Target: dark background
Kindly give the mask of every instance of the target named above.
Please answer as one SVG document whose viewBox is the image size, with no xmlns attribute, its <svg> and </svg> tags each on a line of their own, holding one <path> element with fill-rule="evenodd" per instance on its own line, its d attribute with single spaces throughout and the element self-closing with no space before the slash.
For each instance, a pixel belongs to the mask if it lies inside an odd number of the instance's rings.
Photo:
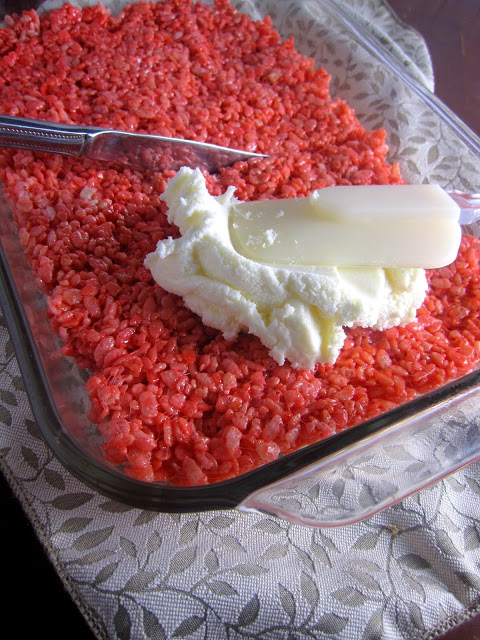
<svg viewBox="0 0 480 640">
<path fill-rule="evenodd" d="M 389 0 L 390 5 L 401 20 L 417 29 L 426 39 L 432 59 L 436 81 L 435 93 L 480 136 L 480 0 Z"/>
<path fill-rule="evenodd" d="M 0 497 L 2 508 L 0 531 L 1 566 L 4 586 L 2 597 L 3 620 L 11 619 L 16 632 L 15 637 L 31 638 L 46 634 L 49 640 L 92 640 L 93 636 L 80 613 L 65 590 L 20 506 L 4 479 L 0 475 Z M 426 38 L 432 58 L 436 81 L 436 94 L 480 136 L 480 0 L 390 0 L 390 4 L 400 19 L 416 28 Z M 443 640 L 480 640 L 480 622 L 475 619 L 447 633 Z M 34 0 L 0 0 L 0 16 L 40 4 Z"/>
</svg>

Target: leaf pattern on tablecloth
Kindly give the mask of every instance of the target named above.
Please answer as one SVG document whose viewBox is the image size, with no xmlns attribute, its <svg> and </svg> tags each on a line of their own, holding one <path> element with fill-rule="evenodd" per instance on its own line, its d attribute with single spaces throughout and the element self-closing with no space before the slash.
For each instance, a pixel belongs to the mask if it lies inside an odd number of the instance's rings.
<svg viewBox="0 0 480 640">
<path fill-rule="evenodd" d="M 160 513 L 139 526 L 140 510 L 116 508 L 112 502 L 81 489 L 76 481 L 65 474 L 65 490 L 54 488 L 45 481 L 43 489 L 38 482 L 32 484 L 30 497 L 39 513 L 46 507 L 45 534 L 87 607 L 99 611 L 105 626 L 104 637 L 132 640 L 139 638 L 286 638 L 291 637 L 384 638 L 397 637 L 390 632 L 401 621 L 405 637 L 416 638 L 438 621 L 441 610 L 451 612 L 480 594 L 480 582 L 474 570 L 480 559 L 480 521 L 462 513 L 463 495 L 468 494 L 467 505 L 476 494 L 470 488 L 475 470 L 475 465 L 454 477 L 464 491 L 449 493 L 446 481 L 367 521 L 344 529 L 325 531 L 308 529 L 260 515 L 223 513 L 186 514 L 176 519 Z M 54 459 L 49 464 L 60 471 Z"/>
<path fill-rule="evenodd" d="M 364 522 L 337 529 L 308 529 L 268 515 L 230 511 L 195 514 L 163 514 L 141 511 L 95 494 L 67 473 L 48 450 L 32 417 L 4 321 L 0 316 L 0 463 L 5 475 L 17 491 L 55 565 L 99 638 L 117 640 L 165 640 L 173 638 L 258 639 L 264 640 L 322 638 L 377 640 L 399 638 L 434 638 L 445 620 L 471 606 L 480 595 L 479 463 Z M 263 0 L 283 36 L 297 32 L 296 44 L 304 53 L 333 63 L 332 90 L 353 103 L 361 120 L 370 127 L 386 126 L 392 156 L 398 157 L 406 179 L 422 181 L 428 176 L 448 187 L 454 181 L 467 191 L 478 189 L 478 168 L 471 154 L 450 138 L 444 125 L 418 104 L 411 91 L 388 88 L 383 68 L 373 60 L 356 61 L 357 45 L 349 39 L 331 41 L 328 20 L 316 23 L 316 2 Z M 391 467 L 420 479 L 426 464 L 401 441 L 386 448 L 381 457 L 365 458 L 335 474 L 328 489 L 329 505 L 324 504 L 326 487 L 318 482 L 284 491 L 277 499 L 294 514 L 313 507 L 343 514 L 353 503 L 375 506 L 379 491 L 394 492 Z M 421 38 L 393 20 L 382 0 L 344 0 L 353 11 L 419 79 L 431 84 L 430 60 Z M 457 424 L 469 444 L 480 440 L 480 421 Z M 446 424 L 441 454 L 447 459 L 456 453 Z M 255 16 L 255 4 L 250 0 L 238 0 L 237 6 Z M 72 368 L 68 373 L 72 389 L 78 384 Z M 112 0 L 113 8 L 122 6 L 123 0 Z"/>
</svg>

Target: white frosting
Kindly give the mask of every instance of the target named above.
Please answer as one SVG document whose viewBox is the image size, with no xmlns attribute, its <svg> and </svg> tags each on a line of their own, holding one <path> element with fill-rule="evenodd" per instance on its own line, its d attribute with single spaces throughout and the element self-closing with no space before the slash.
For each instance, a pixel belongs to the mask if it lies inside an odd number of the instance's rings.
<svg viewBox="0 0 480 640">
<path fill-rule="evenodd" d="M 344 327 L 362 326 L 383 329 L 413 321 L 426 293 L 426 277 L 423 269 L 386 269 L 378 267 L 339 268 L 335 267 L 262 264 L 241 255 L 232 246 L 229 229 L 229 215 L 232 204 L 236 202 L 232 186 L 221 196 L 216 197 L 209 195 L 202 172 L 184 167 L 170 180 L 162 196 L 168 207 L 168 220 L 179 228 L 182 237 L 159 240 L 155 251 L 147 255 L 145 264 L 158 284 L 165 289 L 182 297 L 186 305 L 201 317 L 205 324 L 222 331 L 226 339 L 233 339 L 242 331 L 247 331 L 257 336 L 269 350 L 271 356 L 281 365 L 287 358 L 293 366 L 311 369 L 319 362 L 335 362 L 345 340 Z"/>
</svg>

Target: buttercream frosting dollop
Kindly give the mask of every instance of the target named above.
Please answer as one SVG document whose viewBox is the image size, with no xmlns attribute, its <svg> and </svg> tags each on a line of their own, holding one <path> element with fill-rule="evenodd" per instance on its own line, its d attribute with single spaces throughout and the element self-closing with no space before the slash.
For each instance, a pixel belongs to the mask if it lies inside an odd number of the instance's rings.
<svg viewBox="0 0 480 640">
<path fill-rule="evenodd" d="M 158 284 L 166 290 L 182 297 L 186 305 L 201 317 L 204 324 L 221 331 L 226 339 L 233 339 L 243 330 L 257 336 L 277 363 L 283 364 L 286 358 L 294 367 L 312 369 L 318 363 L 335 362 L 345 341 L 344 327 L 358 326 L 383 329 L 412 322 L 425 297 L 427 286 L 425 270 L 416 268 L 347 267 L 263 264 L 252 260 L 235 251 L 230 236 L 230 209 L 235 202 L 233 186 L 220 196 L 210 196 L 201 170 L 183 167 L 169 181 L 161 199 L 166 202 L 168 221 L 179 228 L 181 236 L 158 241 L 156 250 L 146 256 L 145 264 Z"/>
</svg>

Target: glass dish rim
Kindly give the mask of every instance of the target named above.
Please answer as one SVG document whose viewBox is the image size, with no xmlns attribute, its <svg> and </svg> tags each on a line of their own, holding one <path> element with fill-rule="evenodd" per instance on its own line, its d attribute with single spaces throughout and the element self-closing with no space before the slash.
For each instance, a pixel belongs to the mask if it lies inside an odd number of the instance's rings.
<svg viewBox="0 0 480 640">
<path fill-rule="evenodd" d="M 107 497 L 139 508 L 170 513 L 185 513 L 238 507 L 253 493 L 303 471 L 310 466 L 323 461 L 343 451 L 351 449 L 374 435 L 393 428 L 401 419 L 435 406 L 462 391 L 477 386 L 480 381 L 480 370 L 476 370 L 426 394 L 420 396 L 378 416 L 325 439 L 285 455 L 274 461 L 231 479 L 203 486 L 176 486 L 163 483 L 149 483 L 136 480 L 106 467 L 83 451 L 75 442 L 64 427 L 51 393 L 48 380 L 4 249 L 0 242 L 0 284 L 3 293 L 0 302 L 33 413 L 44 439 L 63 466 L 86 485 Z M 364 27 L 347 9 L 331 0 L 314 0 L 352 32 L 361 46 L 398 76 L 452 129 L 472 151 L 480 157 L 480 138 L 441 101 L 405 69 L 396 57 Z"/>
<path fill-rule="evenodd" d="M 419 80 L 410 73 L 407 68 L 400 64 L 398 58 L 379 40 L 374 38 L 373 34 L 359 22 L 345 4 L 338 3 L 334 0 L 313 0 L 328 7 L 327 11 L 350 29 L 356 39 L 372 56 L 399 76 L 405 84 L 411 88 L 418 96 L 426 104 L 457 134 L 470 150 L 480 156 L 480 137 L 449 108 L 444 102 L 433 93 Z M 396 16 L 393 9 L 389 10 Z"/>
</svg>

